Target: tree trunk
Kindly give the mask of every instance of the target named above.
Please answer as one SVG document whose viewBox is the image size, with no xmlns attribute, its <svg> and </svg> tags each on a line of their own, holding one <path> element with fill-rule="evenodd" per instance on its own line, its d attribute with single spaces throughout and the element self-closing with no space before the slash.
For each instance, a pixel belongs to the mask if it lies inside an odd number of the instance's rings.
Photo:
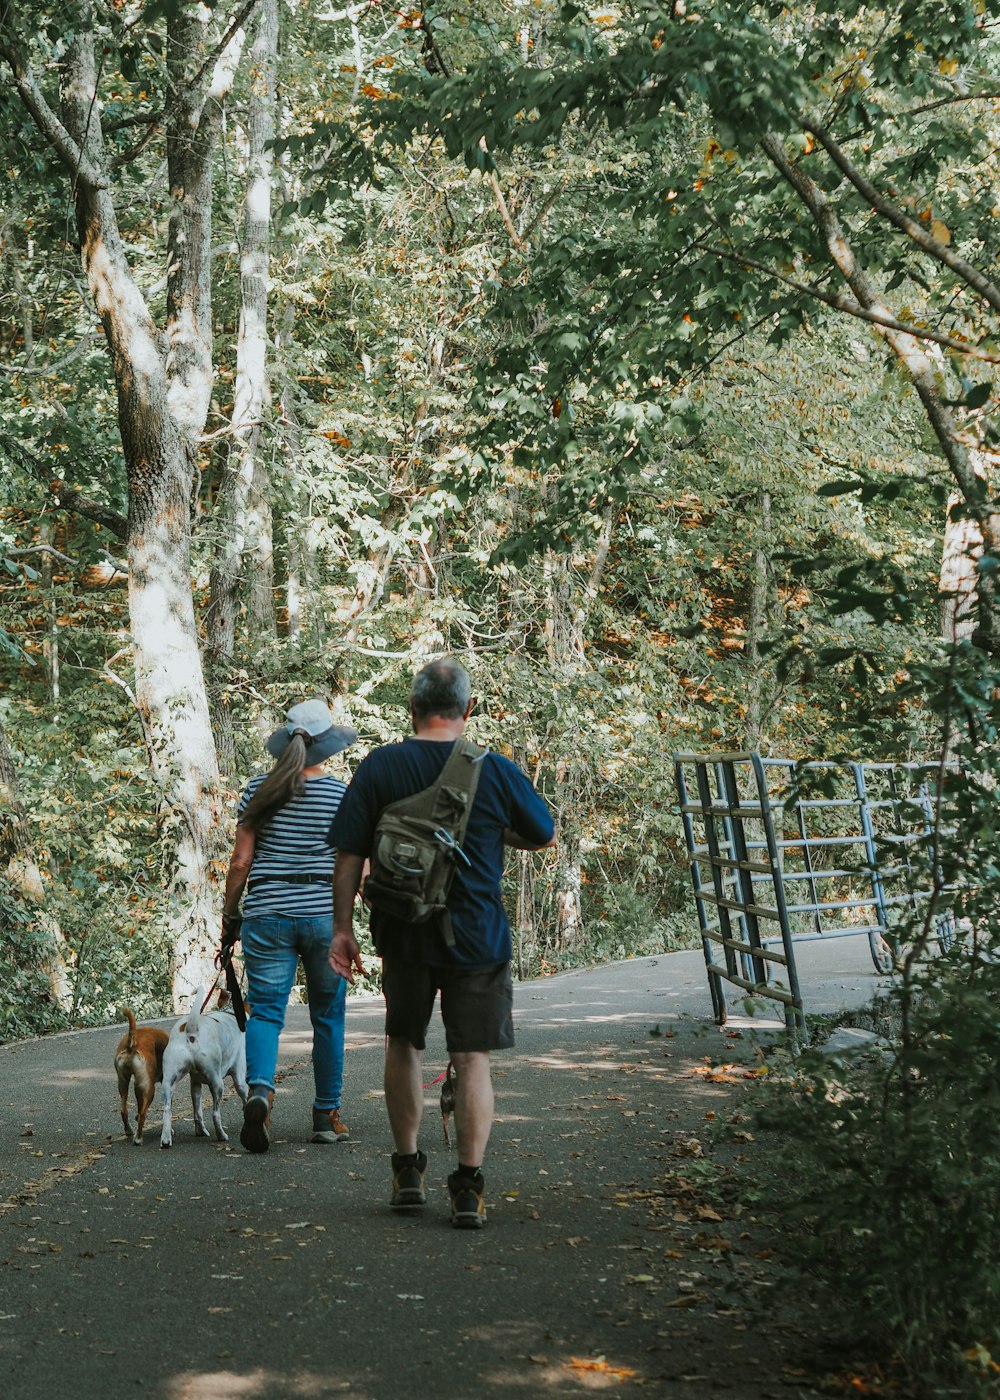
<svg viewBox="0 0 1000 1400">
<path fill-rule="evenodd" d="M 45 639 L 42 648 L 50 703 L 57 708 L 60 700 L 60 643 L 58 618 L 59 610 L 53 580 L 53 561 L 51 553 L 47 550 L 43 554 L 39 569 L 47 619 Z M 39 543 L 51 546 L 53 541 L 52 516 L 47 514 L 40 521 L 38 531 Z"/>
<path fill-rule="evenodd" d="M 21 249 L 13 231 L 15 216 L 20 212 L 12 209 L 8 211 L 5 227 L 0 234 L 0 255 L 7 264 L 16 300 L 16 315 L 21 326 L 23 363 L 26 368 L 34 364 L 34 318 L 35 312 L 34 303 L 25 285 L 21 264 Z"/>
<path fill-rule="evenodd" d="M 978 574 L 976 564 L 983 551 L 982 534 L 976 522 L 963 514 L 956 519 L 952 519 L 952 512 L 961 499 L 956 492 L 950 499 L 943 548 L 939 590 L 941 598 L 940 611 L 941 636 L 946 640 L 956 642 L 970 639 L 975 630 Z"/>
<path fill-rule="evenodd" d="M 771 511 L 771 497 L 767 490 L 762 489 L 759 493 L 760 521 L 758 546 L 754 553 L 754 571 L 747 628 L 746 663 L 749 669 L 747 682 L 746 743 L 750 750 L 758 749 L 761 742 L 763 721 L 762 716 L 763 677 L 760 645 L 766 624 L 769 594 Z"/>
<path fill-rule="evenodd" d="M 586 629 L 594 602 L 598 596 L 609 556 L 616 514 L 614 504 L 606 504 L 587 579 L 578 589 L 569 555 L 547 551 L 543 564 L 546 603 L 545 640 L 547 657 L 560 686 L 566 686 L 587 670 Z M 579 761 L 575 752 L 556 767 L 560 834 L 555 887 L 556 946 L 563 951 L 577 941 L 583 932 L 582 889 L 584 878 L 583 851 L 576 829 L 579 800 Z"/>
<path fill-rule="evenodd" d="M 213 380 L 211 245 L 214 154 L 221 120 L 221 101 L 230 86 L 246 38 L 239 28 L 216 60 L 209 81 L 199 76 L 203 69 L 210 12 L 203 7 L 171 7 L 167 30 L 166 59 L 168 80 L 165 125 L 168 179 L 172 209 L 168 226 L 167 293 L 167 367 L 169 408 L 194 470 L 198 439 L 203 431 L 210 406 Z"/>
<path fill-rule="evenodd" d="M 11 889 L 22 898 L 36 907 L 45 951 L 44 971 L 48 980 L 53 1000 L 63 1008 L 69 1007 L 72 1001 L 66 957 L 66 944 L 55 921 L 45 908 L 45 892 L 36 858 L 32 849 L 27 815 L 20 799 L 13 759 L 3 726 L 0 721 L 0 867 Z"/>
<path fill-rule="evenodd" d="M 196 986 L 212 980 L 216 917 L 212 861 L 217 855 L 218 774 L 194 618 L 190 562 L 191 441 L 195 423 L 189 413 L 183 437 L 169 409 L 169 383 L 158 334 L 126 261 L 108 180 L 93 182 L 81 178 L 76 182 L 75 199 L 83 266 L 106 336 L 117 384 L 119 421 L 129 486 L 128 542 L 130 615 L 134 652 L 136 702 L 166 803 L 175 819 L 175 868 L 163 918 L 174 953 L 174 995 L 177 1006 L 187 1005 Z M 92 34 L 75 37 L 66 52 L 62 109 L 66 128 L 99 171 L 106 169 L 96 96 L 96 75 Z"/>
<path fill-rule="evenodd" d="M 577 810 L 578 798 L 575 760 L 566 760 L 557 771 L 557 779 L 561 778 L 559 807 L 560 815 L 560 839 L 557 849 L 556 894 L 556 947 L 562 951 L 570 950 L 583 934 L 582 891 L 584 872 L 580 838 L 572 820 L 572 814 Z M 571 814 L 570 821 L 566 819 L 567 814 Z"/>
<path fill-rule="evenodd" d="M 275 576 L 273 550 L 273 516 L 270 499 L 271 483 L 269 467 L 263 456 L 259 454 L 255 461 L 247 519 L 249 577 L 248 581 L 247 614 L 250 635 L 258 641 L 273 639 L 277 636 L 275 605 Z"/>
<path fill-rule="evenodd" d="M 259 555 L 251 571 L 249 631 L 252 638 L 274 630 L 269 506 L 265 509 L 270 484 L 261 456 L 264 420 L 269 408 L 267 312 L 278 30 L 277 0 L 261 0 L 251 58 L 253 72 L 248 121 L 248 150 L 241 255 L 241 308 L 237 345 L 235 395 L 230 445 L 217 506 L 220 535 L 210 579 L 210 602 L 206 621 L 208 654 L 214 685 L 214 717 L 223 771 L 231 778 L 236 767 L 232 708 L 221 697 L 221 687 L 230 673 L 235 647 L 240 584 L 246 553 Z M 266 560 L 265 579 L 258 579 L 261 555 Z M 262 547 L 257 532 L 265 534 Z"/>
</svg>

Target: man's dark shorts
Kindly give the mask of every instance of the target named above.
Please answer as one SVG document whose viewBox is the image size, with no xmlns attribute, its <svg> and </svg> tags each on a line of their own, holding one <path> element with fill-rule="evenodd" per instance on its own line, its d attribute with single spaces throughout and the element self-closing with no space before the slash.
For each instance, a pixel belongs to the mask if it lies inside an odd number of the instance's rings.
<svg viewBox="0 0 1000 1400">
<path fill-rule="evenodd" d="M 512 1013 L 513 987 L 509 961 L 487 971 L 471 971 L 451 966 L 436 966 L 390 957 L 383 957 L 382 988 L 387 1007 L 385 1032 L 387 1036 L 406 1040 L 418 1050 L 425 1049 L 426 1032 L 433 1010 L 436 993 L 440 990 L 442 1018 L 445 1027 L 447 1048 L 450 1053 L 480 1052 L 511 1048 L 514 1044 Z"/>
</svg>

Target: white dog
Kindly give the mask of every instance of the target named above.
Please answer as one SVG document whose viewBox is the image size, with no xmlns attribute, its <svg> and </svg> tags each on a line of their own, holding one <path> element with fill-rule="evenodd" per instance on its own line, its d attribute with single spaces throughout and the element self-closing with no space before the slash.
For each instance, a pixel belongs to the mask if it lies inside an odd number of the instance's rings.
<svg viewBox="0 0 1000 1400">
<path fill-rule="evenodd" d="M 190 1011 L 185 1019 L 174 1026 L 163 1054 L 163 1075 L 161 1148 L 172 1147 L 171 1101 L 174 1088 L 185 1074 L 190 1074 L 193 1112 L 196 1136 L 208 1136 L 201 1106 L 202 1086 L 208 1084 L 212 1094 L 212 1119 L 216 1137 L 221 1141 L 229 1140 L 222 1124 L 221 1111 L 225 1076 L 230 1077 L 243 1103 L 247 1100 L 245 1034 L 240 1030 L 232 1011 L 220 1009 L 202 1015 L 201 1008 L 206 994 L 201 987 L 196 994 Z"/>
</svg>

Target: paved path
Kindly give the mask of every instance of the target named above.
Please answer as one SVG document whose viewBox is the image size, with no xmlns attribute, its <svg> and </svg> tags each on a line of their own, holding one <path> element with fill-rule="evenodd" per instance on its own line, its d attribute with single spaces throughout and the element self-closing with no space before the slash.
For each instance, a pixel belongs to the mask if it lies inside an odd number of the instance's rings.
<svg viewBox="0 0 1000 1400">
<path fill-rule="evenodd" d="M 496 1060 L 497 1122 L 486 1165 L 489 1226 L 478 1234 L 450 1229 L 444 1180 L 451 1166 L 431 1089 L 423 1139 L 430 1156 L 430 1203 L 418 1219 L 389 1212 L 388 1136 L 381 1093 L 382 1009 L 376 1000 L 349 1003 L 346 1115 L 351 1142 L 325 1147 L 309 1145 L 310 1039 L 305 1008 L 293 1008 L 283 1040 L 273 1148 L 251 1157 L 238 1147 L 239 1102 L 229 1094 L 223 1107 L 230 1143 L 194 1139 L 185 1091 L 171 1152 L 160 1151 L 158 1096 L 140 1149 L 122 1140 L 111 1056 L 121 1028 L 81 1032 L 0 1048 L 0 1397 L 4 1400 L 141 1396 L 146 1400 L 225 1400 L 344 1395 L 361 1399 L 575 1396 L 596 1389 L 635 1390 L 685 1400 L 727 1392 L 744 1400 L 815 1395 L 798 1371 L 813 1342 L 782 1309 L 760 1312 L 778 1264 L 762 1261 L 753 1218 L 739 1196 L 755 1167 L 733 1124 L 713 1135 L 739 1105 L 738 1073 L 714 1073 L 722 1061 L 753 1065 L 761 1021 L 714 1027 L 700 953 L 625 962 L 521 985 L 516 992 L 517 1049 Z M 862 939 L 803 947 L 799 971 L 813 1010 L 863 1004 L 879 988 Z M 428 1081 L 445 1067 L 439 1026 L 425 1056 Z"/>
</svg>

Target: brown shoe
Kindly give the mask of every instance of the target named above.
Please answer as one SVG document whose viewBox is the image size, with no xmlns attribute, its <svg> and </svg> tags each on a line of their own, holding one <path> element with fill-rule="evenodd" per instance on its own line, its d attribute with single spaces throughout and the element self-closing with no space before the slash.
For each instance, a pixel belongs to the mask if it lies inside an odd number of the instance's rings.
<svg viewBox="0 0 1000 1400">
<path fill-rule="evenodd" d="M 313 1130 L 311 1143 L 331 1144 L 348 1139 L 350 1135 L 348 1128 L 340 1116 L 339 1107 L 331 1110 L 313 1110 Z"/>
<path fill-rule="evenodd" d="M 270 1124 L 274 1095 L 274 1091 L 269 1091 L 267 1098 L 256 1095 L 249 1098 L 244 1106 L 243 1123 L 240 1134 L 240 1140 L 245 1150 L 251 1153 L 262 1153 L 268 1151 L 270 1144 Z"/>
</svg>

